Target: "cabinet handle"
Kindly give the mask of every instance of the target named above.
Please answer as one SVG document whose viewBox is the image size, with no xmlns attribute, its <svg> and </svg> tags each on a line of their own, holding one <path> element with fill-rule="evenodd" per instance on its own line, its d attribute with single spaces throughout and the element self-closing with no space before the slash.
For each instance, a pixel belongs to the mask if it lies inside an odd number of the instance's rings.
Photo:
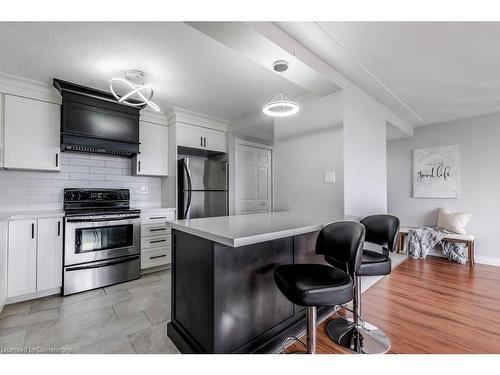
<svg viewBox="0 0 500 375">
<path fill-rule="evenodd" d="M 206 147 L 206 137 L 204 137 L 204 147 Z"/>
<path fill-rule="evenodd" d="M 32 223 L 31 226 L 31 236 L 33 240 L 34 238 L 34 225 L 36 224 Z"/>
<path fill-rule="evenodd" d="M 60 226 L 61 222 L 59 220 L 58 223 L 57 234 L 59 238 L 60 236 Z"/>
<path fill-rule="evenodd" d="M 138 169 L 139 173 L 141 169 L 141 163 L 142 162 L 138 161 Z"/>
<path fill-rule="evenodd" d="M 159 216 L 155 217 L 150 217 L 150 221 L 152 219 L 166 219 L 166 216 Z"/>
<path fill-rule="evenodd" d="M 164 231 L 168 229 L 166 228 L 154 228 L 149 230 L 152 232 L 159 231 Z"/>
<path fill-rule="evenodd" d="M 166 257 L 167 255 L 165 254 L 163 255 L 161 255 L 149 257 L 150 260 L 158 258 Z"/>
<path fill-rule="evenodd" d="M 162 239 L 160 240 L 156 240 L 150 241 L 151 245 L 153 243 L 166 242 L 166 239 Z"/>
<path fill-rule="evenodd" d="M 59 155 L 60 154 L 56 153 L 56 157 L 55 161 L 56 167 L 58 167 L 59 161 Z"/>
<path fill-rule="evenodd" d="M 200 146 L 203 147 L 203 137 L 200 137 Z"/>
</svg>

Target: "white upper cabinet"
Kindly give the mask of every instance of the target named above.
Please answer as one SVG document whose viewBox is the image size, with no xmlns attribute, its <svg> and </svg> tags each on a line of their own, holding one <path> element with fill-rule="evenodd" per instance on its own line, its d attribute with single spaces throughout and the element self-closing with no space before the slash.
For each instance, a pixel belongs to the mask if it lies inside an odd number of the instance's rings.
<svg viewBox="0 0 500 375">
<path fill-rule="evenodd" d="M 38 221 L 37 241 L 38 239 L 37 254 L 37 290 L 44 290 L 61 287 L 62 283 L 62 232 L 62 218 L 40 218 Z"/>
<path fill-rule="evenodd" d="M 140 152 L 132 161 L 132 174 L 138 175 L 159 176 L 168 176 L 168 127 L 163 125 L 156 124 L 148 122 L 140 121 L 140 126 L 139 130 L 140 138 Z"/>
<path fill-rule="evenodd" d="M 226 134 L 225 132 L 209 129 L 203 129 L 205 139 L 204 142 L 204 148 L 208 150 L 222 152 L 226 152 Z"/>
<path fill-rule="evenodd" d="M 4 156 L 3 164 L 4 168 L 11 169 L 60 171 L 60 105 L 11 95 L 4 95 L 4 134 L 3 145 Z"/>
<path fill-rule="evenodd" d="M 187 124 L 177 124 L 177 144 L 180 146 L 219 152 L 226 152 L 226 134 L 225 132 Z"/>
<path fill-rule="evenodd" d="M 202 149 L 203 147 L 203 128 L 195 126 L 183 124 L 177 124 L 177 142 L 179 146 Z"/>
<path fill-rule="evenodd" d="M 29 219 L 9 222 L 8 248 L 8 297 L 13 297 L 36 292 L 36 286 L 37 278 L 36 274 L 37 260 L 37 241 L 36 237 L 37 229 L 37 219 Z"/>
</svg>

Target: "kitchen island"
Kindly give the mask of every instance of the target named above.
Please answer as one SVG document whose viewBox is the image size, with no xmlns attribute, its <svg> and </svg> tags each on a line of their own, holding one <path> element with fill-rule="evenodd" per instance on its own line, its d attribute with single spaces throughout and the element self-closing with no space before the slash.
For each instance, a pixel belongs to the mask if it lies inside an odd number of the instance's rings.
<svg viewBox="0 0 500 375">
<path fill-rule="evenodd" d="M 315 254 L 315 245 L 318 232 L 328 223 L 344 220 L 344 217 L 321 217 L 290 212 L 266 213 L 182 220 L 169 223 L 172 229 L 172 319 L 168 324 L 168 335 L 182 353 L 271 353 L 279 351 L 284 338 L 305 332 L 305 309 L 290 302 L 281 293 L 274 283 L 274 270 L 280 264 L 303 263 L 324 263 L 323 257 Z M 331 313 L 333 306 L 317 310 L 319 319 Z"/>
</svg>

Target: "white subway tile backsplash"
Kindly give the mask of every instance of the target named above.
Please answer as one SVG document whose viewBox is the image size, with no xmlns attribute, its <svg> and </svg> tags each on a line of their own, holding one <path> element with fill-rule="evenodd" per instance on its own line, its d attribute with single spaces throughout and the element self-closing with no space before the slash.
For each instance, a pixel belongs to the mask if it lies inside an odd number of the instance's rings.
<svg viewBox="0 0 500 375">
<path fill-rule="evenodd" d="M 104 175 L 102 174 L 79 173 L 78 173 L 70 173 L 70 179 L 73 180 L 104 180 Z"/>
<path fill-rule="evenodd" d="M 63 168 L 65 171 L 77 173 L 89 173 L 90 167 L 86 166 L 72 165 L 67 165 L 69 166 L 64 166 Z"/>
<path fill-rule="evenodd" d="M 70 160 L 70 165 L 89 166 L 104 166 L 104 160 L 86 159 L 76 158 Z"/>
<path fill-rule="evenodd" d="M 52 186 L 58 186 L 64 188 L 76 188 L 80 187 L 84 188 L 88 188 L 90 185 L 88 180 L 72 180 L 66 179 L 68 180 L 52 180 Z"/>
<path fill-rule="evenodd" d="M 105 165 L 106 167 L 117 168 L 130 168 L 131 164 L 131 160 L 129 159 L 125 159 L 119 160 L 113 159 L 115 160 L 109 160 L 105 161 Z"/>
<path fill-rule="evenodd" d="M 19 171 L 0 170 L 0 211 L 61 209 L 63 204 L 63 188 L 126 188 L 131 190 L 131 206 L 142 208 L 153 207 L 159 207 L 161 203 L 161 177 L 131 176 L 131 159 L 113 156 L 66 152 L 61 155 L 61 172 L 53 172 Z M 139 189 L 145 185 L 148 189 L 148 194 L 141 194 Z"/>
<path fill-rule="evenodd" d="M 89 170 L 90 173 L 99 174 L 106 174 L 121 175 L 122 173 L 122 169 L 118 168 L 102 167 L 90 167 Z"/>
</svg>

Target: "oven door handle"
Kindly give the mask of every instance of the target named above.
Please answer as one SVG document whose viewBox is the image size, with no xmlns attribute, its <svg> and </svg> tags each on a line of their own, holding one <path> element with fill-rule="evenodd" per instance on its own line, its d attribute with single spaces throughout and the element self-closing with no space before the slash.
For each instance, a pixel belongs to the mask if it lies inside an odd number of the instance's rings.
<svg viewBox="0 0 500 375">
<path fill-rule="evenodd" d="M 109 217 L 111 218 L 94 219 L 88 218 L 90 219 L 74 219 L 68 218 L 65 220 L 69 223 L 89 222 L 102 222 L 107 221 L 105 222 L 116 221 L 120 221 L 134 219 L 138 219 L 141 217 L 137 215 L 138 216 L 132 216 L 115 218 Z"/>
<path fill-rule="evenodd" d="M 66 268 L 66 271 L 74 271 L 92 269 L 104 267 L 118 264 L 130 262 L 139 258 L 138 254 L 137 256 L 130 257 L 116 261 L 109 262 L 96 265 L 83 266 L 71 267 Z"/>
</svg>

